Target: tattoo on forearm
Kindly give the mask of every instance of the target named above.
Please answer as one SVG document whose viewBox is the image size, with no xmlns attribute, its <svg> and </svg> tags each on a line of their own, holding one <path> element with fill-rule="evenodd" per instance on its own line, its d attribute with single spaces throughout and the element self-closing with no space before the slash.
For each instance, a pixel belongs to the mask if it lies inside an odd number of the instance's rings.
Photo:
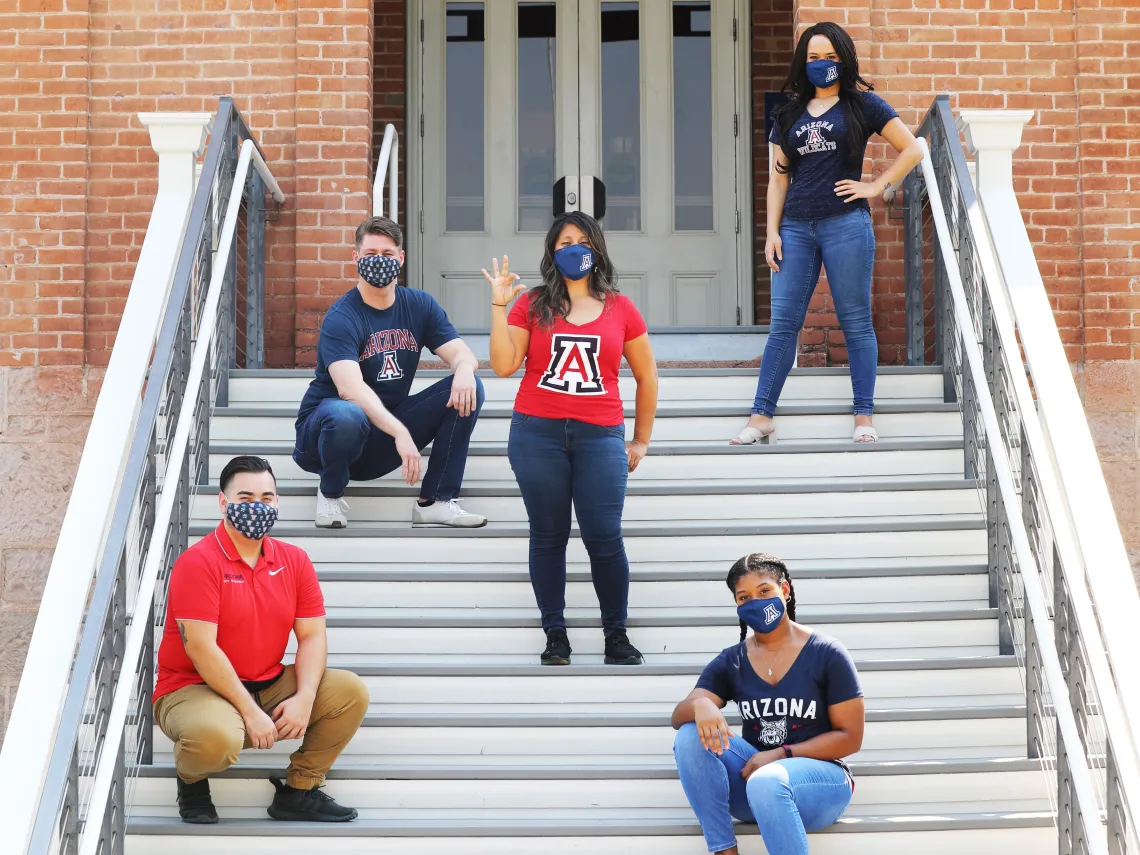
<svg viewBox="0 0 1140 855">
<path fill-rule="evenodd" d="M 177 626 L 179 631 L 180 636 L 184 646 L 188 646 L 188 639 L 184 624 L 181 622 L 177 622 Z"/>
</svg>

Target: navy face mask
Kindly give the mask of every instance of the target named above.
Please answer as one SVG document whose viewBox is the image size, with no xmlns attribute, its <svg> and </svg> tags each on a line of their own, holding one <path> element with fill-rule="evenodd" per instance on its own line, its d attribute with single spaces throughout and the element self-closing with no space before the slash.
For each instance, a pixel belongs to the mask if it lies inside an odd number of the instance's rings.
<svg viewBox="0 0 1140 855">
<path fill-rule="evenodd" d="M 757 633 L 764 634 L 770 633 L 779 625 L 786 611 L 784 600 L 779 596 L 768 598 L 748 601 L 738 607 L 737 612 L 740 619 Z"/>
<path fill-rule="evenodd" d="M 227 518 L 233 527 L 244 536 L 252 540 L 261 540 L 273 526 L 278 517 L 278 508 L 264 503 L 255 501 L 241 503 L 227 502 L 226 512 Z"/>
<path fill-rule="evenodd" d="M 573 281 L 580 280 L 590 275 L 595 266 L 595 255 L 591 248 L 582 244 L 574 244 L 558 250 L 553 253 L 553 260 L 556 267 L 562 276 Z"/>
<path fill-rule="evenodd" d="M 401 267 L 400 262 L 397 258 L 383 255 L 373 255 L 369 256 L 361 256 L 357 261 L 357 268 L 359 276 L 369 284 L 375 287 L 384 287 L 395 281 L 398 276 Z"/>
<path fill-rule="evenodd" d="M 840 80 L 842 64 L 832 60 L 822 59 L 806 63 L 806 71 L 809 81 L 818 88 L 829 88 Z"/>
</svg>

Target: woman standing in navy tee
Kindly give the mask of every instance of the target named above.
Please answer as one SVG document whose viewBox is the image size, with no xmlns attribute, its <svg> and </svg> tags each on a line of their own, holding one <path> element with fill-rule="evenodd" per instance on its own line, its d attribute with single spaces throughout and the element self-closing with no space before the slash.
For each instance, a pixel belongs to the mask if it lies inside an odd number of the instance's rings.
<svg viewBox="0 0 1140 855">
<path fill-rule="evenodd" d="M 757 823 L 769 855 L 808 855 L 807 833 L 832 825 L 849 805 L 855 783 L 843 759 L 860 750 L 865 720 L 863 695 L 856 669 L 841 643 L 795 621 L 795 594 L 786 565 L 770 555 L 751 554 L 734 563 L 726 580 L 735 597 L 741 622 L 741 642 L 718 655 L 703 671 L 694 690 L 673 711 L 672 724 L 678 731 L 674 748 L 681 784 L 699 821 L 710 852 L 737 855 L 732 819 Z M 734 736 L 721 711 L 729 701 L 736 701 L 742 718 L 741 736 Z"/>
<path fill-rule="evenodd" d="M 645 323 L 632 300 L 618 293 L 616 276 L 599 223 L 581 212 L 558 216 L 547 236 L 540 268 L 542 283 L 521 296 L 508 313 L 508 304 L 526 288 L 509 271 L 507 257 L 493 262 L 494 274 L 482 271 L 492 286 L 491 366 L 498 376 L 507 376 L 526 366 L 513 407 L 507 454 L 529 516 L 529 573 L 548 642 L 539 659 L 543 665 L 568 665 L 572 653 L 565 626 L 566 554 L 573 508 L 590 561 L 592 581 L 601 606 L 605 664 L 638 665 L 643 659 L 626 634 L 629 566 L 622 535 L 622 517 L 627 481 L 649 448 L 657 401 L 657 371 Z M 636 412 L 632 441 L 626 442 L 624 406 L 619 389 L 619 371 L 624 357 L 636 383 Z"/>
<path fill-rule="evenodd" d="M 769 148 L 771 168 L 767 194 L 767 236 L 764 256 L 771 271 L 771 328 L 763 355 L 751 419 L 731 444 L 773 443 L 775 439 L 774 413 L 785 381 L 795 359 L 796 342 L 821 271 L 826 270 L 835 311 L 844 334 L 853 385 L 856 443 L 877 440 L 872 420 L 878 352 L 871 311 L 871 289 L 875 239 L 867 200 L 880 196 L 888 185 L 901 179 L 923 158 L 917 141 L 889 104 L 870 91 L 872 87 L 860 76 L 854 44 L 846 32 L 836 24 L 824 22 L 807 28 L 798 43 L 784 88 L 790 98 L 776 110 Z M 870 135 L 879 133 L 900 153 L 889 168 L 873 181 L 862 181 L 864 153 Z"/>
</svg>

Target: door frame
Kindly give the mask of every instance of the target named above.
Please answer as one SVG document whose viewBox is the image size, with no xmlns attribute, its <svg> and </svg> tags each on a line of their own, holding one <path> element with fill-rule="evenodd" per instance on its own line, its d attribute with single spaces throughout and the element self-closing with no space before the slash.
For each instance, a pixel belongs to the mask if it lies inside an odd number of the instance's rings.
<svg viewBox="0 0 1140 855">
<path fill-rule="evenodd" d="M 750 326 L 755 320 L 754 245 L 754 188 L 753 175 L 751 60 L 750 50 L 751 28 L 751 0 L 731 0 L 734 11 L 734 102 L 737 119 L 735 141 L 736 166 L 735 187 L 739 224 L 736 243 L 737 297 L 741 325 Z M 424 193 L 423 180 L 425 165 L 423 126 L 425 87 L 423 81 L 422 54 L 424 34 L 423 9 L 425 3 L 447 0 L 406 0 L 406 123 L 408 138 L 405 142 L 407 154 L 407 220 L 404 226 L 408 251 L 405 266 L 405 282 L 410 287 L 423 288 L 423 225 Z M 565 147 L 559 146 L 557 156 L 560 169 L 563 162 Z M 563 93 L 560 85 L 558 102 L 560 107 Z M 648 129 L 643 129 L 643 139 L 647 139 Z M 556 135 L 562 131 L 556 124 Z"/>
</svg>

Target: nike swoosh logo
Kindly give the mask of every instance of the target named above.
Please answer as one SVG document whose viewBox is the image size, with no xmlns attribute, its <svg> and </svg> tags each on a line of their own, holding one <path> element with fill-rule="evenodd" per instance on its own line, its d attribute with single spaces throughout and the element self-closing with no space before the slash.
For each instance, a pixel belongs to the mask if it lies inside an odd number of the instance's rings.
<svg viewBox="0 0 1140 855">
<path fill-rule="evenodd" d="M 278 574 L 283 570 L 285 569 L 283 565 L 282 567 L 277 568 L 279 569 L 273 571 L 269 571 L 269 576 L 274 576 Z"/>
</svg>

